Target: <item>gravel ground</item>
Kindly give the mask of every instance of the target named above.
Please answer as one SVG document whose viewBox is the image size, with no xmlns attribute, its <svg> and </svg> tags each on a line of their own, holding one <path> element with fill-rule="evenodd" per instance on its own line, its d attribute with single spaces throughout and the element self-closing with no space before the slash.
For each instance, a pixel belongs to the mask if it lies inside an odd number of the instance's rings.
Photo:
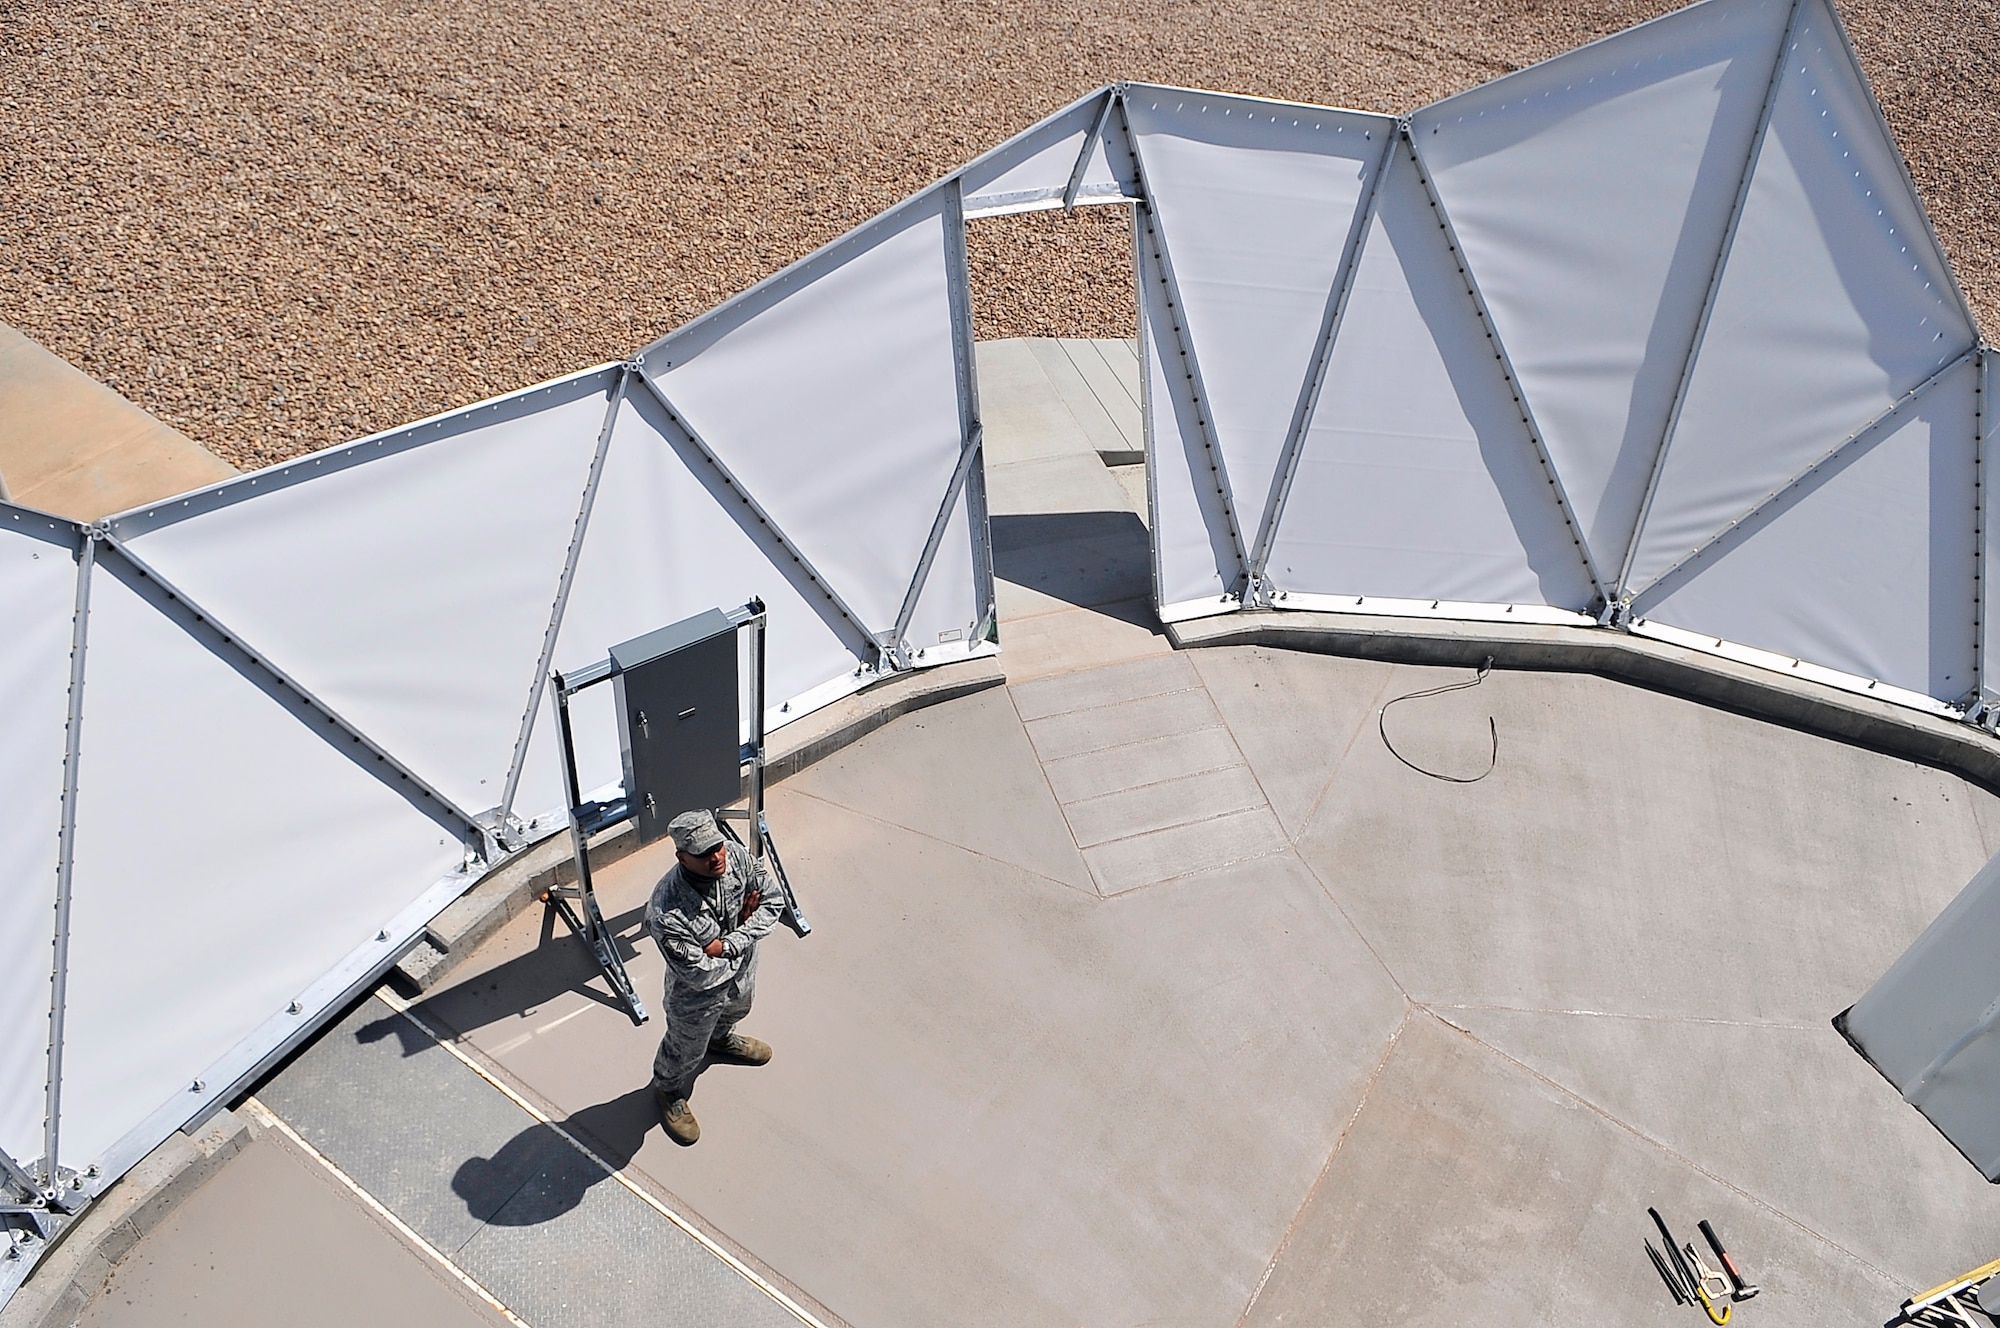
<svg viewBox="0 0 2000 1328">
<path fill-rule="evenodd" d="M 526 0 L 244 0 L 0 0 L 0 316 L 241 466 L 256 466 L 626 354 L 1093 87 L 1123 77 L 1380 110 L 1406 110 L 1673 7 L 1658 0 L 1044 0 L 1040 3 L 828 0 L 734 6 L 715 0 L 637 0 L 607 8 Z M 1840 6 L 1982 321 L 2000 327 L 2000 195 L 1992 145 L 2000 140 L 2000 8 L 1990 0 L 1841 0 Z M 1122 209 L 1043 217 L 977 222 L 973 250 L 980 335 L 1129 335 L 1132 323 Z"/>
</svg>

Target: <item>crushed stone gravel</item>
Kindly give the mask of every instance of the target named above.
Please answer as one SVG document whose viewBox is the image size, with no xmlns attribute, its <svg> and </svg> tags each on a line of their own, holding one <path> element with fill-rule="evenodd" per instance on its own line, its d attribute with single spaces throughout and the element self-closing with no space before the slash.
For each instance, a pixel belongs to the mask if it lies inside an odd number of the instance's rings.
<svg viewBox="0 0 2000 1328">
<path fill-rule="evenodd" d="M 0 0 L 0 316 L 241 467 L 258 466 L 627 354 L 1092 88 L 1123 77 L 1383 111 L 1407 110 L 1675 7 L 1660 0 L 1008 0 L 804 1 L 638 0 L 607 8 L 536 0 Z M 1988 329 L 2000 314 L 2000 194 L 1992 145 L 2000 141 L 2000 8 L 1989 0 L 1838 0 L 1967 293 Z M 971 245 L 979 335 L 1130 335 L 1133 321 L 1123 209 L 975 222 Z"/>
</svg>

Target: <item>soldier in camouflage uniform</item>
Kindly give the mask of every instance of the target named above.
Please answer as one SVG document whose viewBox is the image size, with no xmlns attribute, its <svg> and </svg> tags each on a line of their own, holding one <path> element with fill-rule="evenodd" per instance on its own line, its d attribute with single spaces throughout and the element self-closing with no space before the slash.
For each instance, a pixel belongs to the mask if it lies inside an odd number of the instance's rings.
<svg viewBox="0 0 2000 1328">
<path fill-rule="evenodd" d="M 660 879 L 647 906 L 647 926 L 668 960 L 663 1013 L 664 1033 L 653 1064 L 653 1087 L 666 1131 L 677 1143 L 694 1144 L 701 1131 L 687 1101 L 705 1058 L 759 1066 L 771 1059 L 770 1045 L 733 1031 L 752 1005 L 758 943 L 781 915 L 782 895 L 766 866 L 740 845 L 725 839 L 709 811 L 690 811 L 677 816 L 668 827 L 676 847 L 677 864 Z"/>
</svg>

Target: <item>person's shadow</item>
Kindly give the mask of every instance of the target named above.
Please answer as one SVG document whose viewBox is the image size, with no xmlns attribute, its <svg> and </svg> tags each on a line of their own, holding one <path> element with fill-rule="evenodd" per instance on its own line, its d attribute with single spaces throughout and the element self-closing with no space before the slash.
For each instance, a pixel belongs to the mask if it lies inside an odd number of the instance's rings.
<svg viewBox="0 0 2000 1328">
<path fill-rule="evenodd" d="M 595 1106 L 582 1109 L 560 1123 L 560 1128 L 600 1160 L 594 1161 L 547 1124 L 537 1122 L 507 1141 L 491 1158 L 475 1156 L 462 1163 L 452 1178 L 452 1190 L 465 1202 L 471 1217 L 498 1226 L 533 1226 L 575 1210 L 589 1190 L 629 1164 L 658 1116 L 649 1084 Z"/>
</svg>

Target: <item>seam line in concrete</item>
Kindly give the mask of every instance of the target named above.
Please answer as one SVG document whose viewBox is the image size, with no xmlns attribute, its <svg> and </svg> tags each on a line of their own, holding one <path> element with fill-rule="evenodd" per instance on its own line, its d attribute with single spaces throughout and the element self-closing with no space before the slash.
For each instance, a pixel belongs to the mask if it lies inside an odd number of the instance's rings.
<svg viewBox="0 0 2000 1328">
<path fill-rule="evenodd" d="M 1337 1136 L 1323 1164 L 1269 1259 L 1244 1308 L 1235 1321 L 1234 1328 L 1243 1328 L 1296 1231 L 1300 1220 L 1321 1189 L 1345 1141 L 1351 1133 L 1410 1021 L 1412 1013 L 1418 1007 L 1406 997 L 1403 1014 L 1364 1085 L 1353 1111 Z"/>
<path fill-rule="evenodd" d="M 1248 769 L 1247 763 L 1240 760 L 1235 762 L 1225 762 L 1179 773 L 1074 800 L 1065 806 L 1082 807 L 1087 804 L 1106 800 L 1142 790 L 1157 788 L 1169 784 L 1239 768 Z M 1258 781 L 1259 793 L 1263 793 L 1262 783 Z M 1251 777 L 1255 780 L 1255 771 L 1250 770 Z M 1157 741 L 1157 739 L 1148 739 L 1142 741 Z M 1268 806 L 1268 796 L 1264 799 Z M 1195 730 L 1202 733 L 1207 730 Z"/>
<path fill-rule="evenodd" d="M 1368 709 L 1357 722 L 1329 772 L 1327 779 L 1300 823 L 1298 839 L 1306 836 L 1324 809 L 1331 792 L 1355 745 L 1366 727 L 1366 714 L 1379 711 L 1384 696 L 1396 680 L 1396 665 L 1391 662 L 1381 684 L 1372 698 Z"/>
<path fill-rule="evenodd" d="M 1023 725 L 1044 723 L 1049 720 L 1114 708 L 1120 706 L 1198 691 L 1207 692 L 1197 674 L 1196 680 L 1184 686 L 1177 686 L 1157 692 L 1151 692 L 1134 695 L 1121 696 L 1109 701 L 1102 701 L 1065 710 L 1038 715 L 1036 720 L 1032 721 L 1023 720 Z M 1135 742 L 1151 740 L 1148 738 L 1112 744 L 1113 747 L 1131 745 Z M 1101 666 L 1092 663 L 1077 671 L 1087 671 Z"/>
<path fill-rule="evenodd" d="M 255 1097 L 246 1100 L 244 1108 L 263 1127 L 277 1131 L 369 1209 L 481 1300 L 518 1328 L 531 1328 L 528 1324 L 447 1255 L 413 1229 Z"/>
<path fill-rule="evenodd" d="M 1101 900 L 1104 896 L 1095 871 L 1086 859 L 1082 859 L 1082 849 L 1078 844 L 1076 830 L 1070 819 L 1067 806 L 1056 792 L 1048 775 L 1047 764 L 1036 749 L 1026 720 L 1021 716 L 1012 686 L 1004 686 L 1003 690 L 1034 756 L 1037 770 L 1041 775 L 1052 800 L 1064 822 L 1073 846 L 1077 848 L 1078 857 L 1083 860 L 1093 885 L 1092 893 Z"/>
<path fill-rule="evenodd" d="M 1096 841 L 1088 845 L 1078 844 L 1079 850 L 1094 850 L 1159 835 L 1165 832 L 1203 824 L 1263 808 L 1268 810 L 1268 803 L 1251 803 L 1210 812 L 1187 820 L 1177 821 L 1169 826 L 1147 829 Z M 1238 862 L 1289 850 L 1290 846 L 1288 842 L 1281 847 L 1274 848 L 1268 853 L 1254 853 L 1231 860 Z M 1183 875 L 1198 874 L 1213 868 L 1205 867 Z M 1103 797 L 1116 797 L 1128 790 L 1121 790 Z M 1221 769 L 1233 769 L 1238 767 L 1228 766 Z M 1159 783 L 1170 783 L 1175 781 L 1167 780 Z"/>
<path fill-rule="evenodd" d="M 1660 1139 L 1654 1137 L 1581 1094 L 1436 1012 L 1435 1008 L 1419 1004 L 1418 1008 L 1446 1027 L 1576 1103 L 1619 1130 L 1673 1158 L 1690 1169 L 1762 1209 L 1812 1239 L 1841 1254 L 1894 1289 L 1903 1285 L 1902 1281 L 1884 1269 L 1769 1201 L 1712 1171 Z"/>
<path fill-rule="evenodd" d="M 1099 897 L 1095 893 L 1016 863 L 1006 861 L 956 842 L 847 805 L 831 798 L 800 790 L 792 790 L 794 795 L 812 800 L 855 816 L 908 833 L 955 850 L 993 862 L 1012 871 L 1022 872 L 1086 897 Z"/>
<path fill-rule="evenodd" d="M 708 1235 L 627 1176 L 623 1170 L 614 1167 L 521 1094 L 492 1074 L 484 1065 L 424 1023 L 403 1000 L 385 987 L 374 994 L 441 1048 L 503 1094 L 536 1121 L 545 1126 L 620 1185 L 805 1324 L 812 1328 L 829 1328 L 822 1321 Z"/>
<path fill-rule="evenodd" d="M 1736 1020 L 1690 1015 L 1663 1015 L 1548 1007 L 1523 1007 L 1499 1004 L 1419 1001 L 1420 1005 L 1432 1010 L 1485 1011 L 1512 1013 L 1527 1013 L 1700 1025 L 1769 1029 L 1817 1033 L 1824 1033 L 1830 1025 L 1823 1023 L 1805 1024 L 1787 1021 L 1765 1020 Z"/>
<path fill-rule="evenodd" d="M 1116 891 L 1104 898 L 1108 900 L 1121 899 L 1160 887 L 1186 881 L 1271 857 L 1286 855 L 1292 852 L 1288 843 L 1269 849 L 1205 866 L 1156 881 L 1151 881 Z M 1227 813 L 1224 815 L 1236 815 L 1241 813 Z M 1197 821 L 1186 824 L 1202 824 Z"/>
</svg>

